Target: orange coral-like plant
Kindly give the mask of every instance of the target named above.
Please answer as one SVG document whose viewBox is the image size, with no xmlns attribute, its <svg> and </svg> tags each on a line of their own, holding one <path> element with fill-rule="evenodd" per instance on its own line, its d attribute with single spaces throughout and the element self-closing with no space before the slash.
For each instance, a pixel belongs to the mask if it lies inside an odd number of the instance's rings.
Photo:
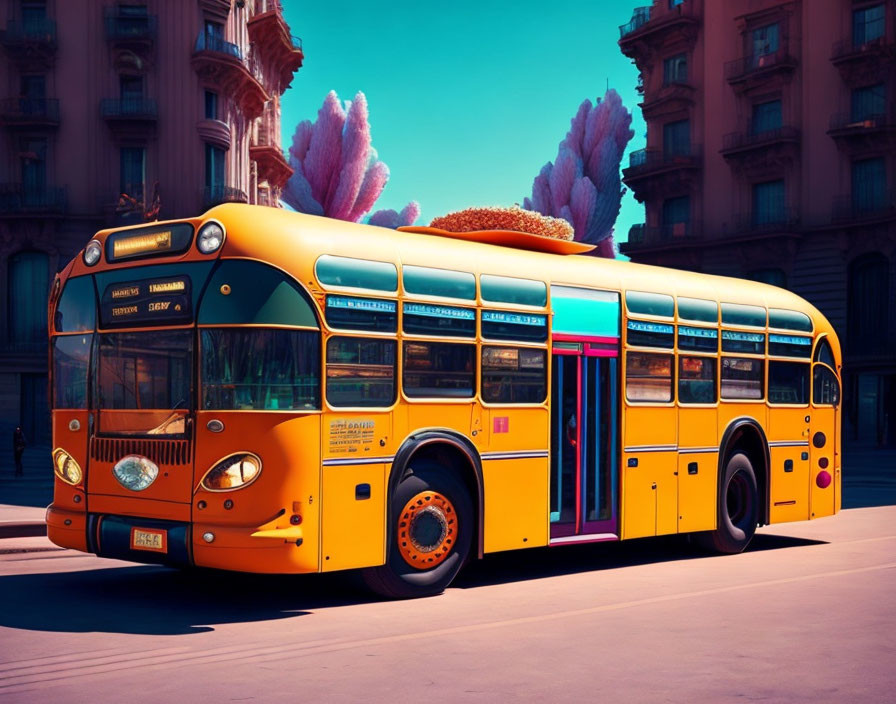
<svg viewBox="0 0 896 704">
<path fill-rule="evenodd" d="M 509 208 L 493 207 L 470 208 L 435 218 L 430 224 L 431 227 L 453 232 L 466 232 L 484 230 L 509 230 L 569 241 L 573 241 L 574 233 L 572 225 L 564 219 L 547 216 L 536 212 L 514 206 Z"/>
</svg>

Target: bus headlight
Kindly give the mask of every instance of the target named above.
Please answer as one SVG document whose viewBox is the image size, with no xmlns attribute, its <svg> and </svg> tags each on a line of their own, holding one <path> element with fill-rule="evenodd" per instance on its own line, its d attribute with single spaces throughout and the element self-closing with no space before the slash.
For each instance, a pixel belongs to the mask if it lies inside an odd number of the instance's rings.
<svg viewBox="0 0 896 704">
<path fill-rule="evenodd" d="M 124 488 L 134 491 L 142 491 L 151 485 L 158 478 L 159 470 L 157 465 L 147 458 L 137 455 L 127 455 L 118 461 L 112 468 L 113 475 Z"/>
<path fill-rule="evenodd" d="M 100 260 L 102 252 L 102 247 L 99 241 L 95 240 L 91 240 L 85 248 L 83 257 L 86 265 L 91 266 L 96 264 Z"/>
<path fill-rule="evenodd" d="M 227 491 L 244 487 L 251 483 L 259 476 L 262 467 L 261 458 L 251 453 L 243 452 L 231 455 L 221 460 L 206 473 L 200 483 L 203 488 L 209 491 Z"/>
<path fill-rule="evenodd" d="M 83 480 L 83 474 L 81 468 L 75 460 L 67 452 L 60 448 L 54 451 L 52 456 L 53 460 L 55 474 L 63 481 L 71 485 L 77 485 Z"/>
<path fill-rule="evenodd" d="M 225 236 L 225 232 L 223 226 L 219 223 L 215 221 L 208 221 L 199 231 L 197 241 L 197 246 L 200 252 L 204 254 L 209 254 L 215 252 L 222 246 Z"/>
</svg>

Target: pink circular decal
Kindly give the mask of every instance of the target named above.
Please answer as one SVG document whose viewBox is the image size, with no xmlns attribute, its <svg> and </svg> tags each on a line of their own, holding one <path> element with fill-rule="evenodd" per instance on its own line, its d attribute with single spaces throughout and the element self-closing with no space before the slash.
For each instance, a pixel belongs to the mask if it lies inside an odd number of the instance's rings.
<svg viewBox="0 0 896 704">
<path fill-rule="evenodd" d="M 822 471 L 818 473 L 816 479 L 816 483 L 819 488 L 824 489 L 831 485 L 832 477 L 830 473 L 826 471 Z"/>
</svg>

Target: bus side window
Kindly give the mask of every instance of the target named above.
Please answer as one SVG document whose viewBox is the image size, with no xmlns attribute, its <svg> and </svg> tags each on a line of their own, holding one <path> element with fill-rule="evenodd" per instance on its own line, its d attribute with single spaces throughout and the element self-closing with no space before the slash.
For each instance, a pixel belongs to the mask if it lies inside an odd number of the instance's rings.
<svg viewBox="0 0 896 704">
<path fill-rule="evenodd" d="M 770 404 L 796 404 L 803 405 L 808 404 L 809 394 L 809 365 L 798 362 L 787 362 L 773 360 L 769 362 L 768 399 Z"/>
<path fill-rule="evenodd" d="M 355 337 L 331 337 L 327 342 L 326 396 L 330 405 L 336 407 L 389 407 L 394 403 L 395 394 L 396 341 Z"/>
<path fill-rule="evenodd" d="M 626 398 L 630 401 L 643 401 L 667 403 L 672 401 L 672 380 L 673 356 L 668 354 L 653 354 L 637 352 L 628 352 L 626 356 Z"/>
<path fill-rule="evenodd" d="M 816 364 L 813 373 L 813 403 L 817 405 L 831 405 L 835 406 L 839 405 L 840 395 L 840 387 L 836 376 L 832 370 L 821 364 Z"/>
<path fill-rule="evenodd" d="M 482 399 L 490 403 L 505 403 L 538 404 L 544 402 L 547 392 L 547 376 L 546 351 L 541 349 L 483 346 L 481 355 L 482 363 Z"/>
<path fill-rule="evenodd" d="M 680 404 L 712 404 L 716 402 L 716 359 L 709 357 L 693 357 L 681 355 L 679 359 L 679 372 L 678 395 Z"/>
<path fill-rule="evenodd" d="M 722 358 L 721 376 L 721 399 L 733 399 L 758 400 L 764 398 L 763 388 L 764 384 L 763 373 L 764 359 L 726 357 Z"/>
</svg>

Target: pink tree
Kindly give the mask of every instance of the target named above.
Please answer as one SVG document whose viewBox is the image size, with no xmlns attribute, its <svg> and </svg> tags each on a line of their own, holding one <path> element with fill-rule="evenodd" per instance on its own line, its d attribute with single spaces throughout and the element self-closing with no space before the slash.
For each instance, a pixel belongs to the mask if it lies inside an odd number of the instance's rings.
<svg viewBox="0 0 896 704">
<path fill-rule="evenodd" d="M 289 161 L 294 172 L 282 194 L 282 200 L 297 211 L 355 222 L 359 222 L 371 209 L 383 190 L 389 178 L 389 168 L 380 160 L 372 147 L 366 97 L 361 91 L 343 108 L 334 90 L 326 96 L 315 123 L 306 120 L 299 123 L 294 132 Z M 413 224 L 419 215 L 419 204 L 412 202 L 399 213 L 389 210 L 375 212 L 370 218 L 378 224 L 390 227 Z"/>
<path fill-rule="evenodd" d="M 634 134 L 630 128 L 631 115 L 623 105 L 620 97 L 612 88 L 594 106 L 588 98 L 580 105 L 565 139 L 560 144 L 556 161 L 547 163 L 534 180 L 531 198 L 524 198 L 524 207 L 550 216 L 563 218 L 572 224 L 575 232 L 575 240 L 597 245 L 596 255 L 612 258 L 616 255 L 612 236 L 614 224 L 619 212 L 623 192 L 620 177 L 620 163 L 625 147 Z"/>
</svg>

